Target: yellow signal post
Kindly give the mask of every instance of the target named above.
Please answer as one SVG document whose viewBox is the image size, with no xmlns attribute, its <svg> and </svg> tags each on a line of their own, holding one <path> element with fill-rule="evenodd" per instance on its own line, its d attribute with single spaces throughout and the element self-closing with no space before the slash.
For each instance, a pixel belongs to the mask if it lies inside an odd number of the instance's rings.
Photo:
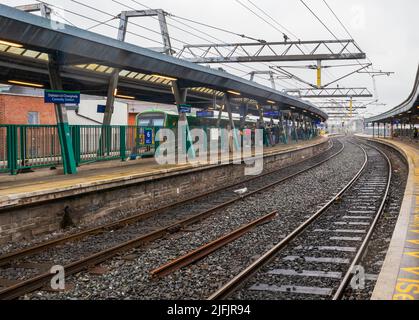
<svg viewBox="0 0 419 320">
<path fill-rule="evenodd" d="M 318 60 L 317 65 L 317 87 L 319 87 L 320 89 L 322 80 L 321 77 L 321 60 Z"/>
<path fill-rule="evenodd" d="M 351 96 L 349 103 L 350 118 L 352 118 L 353 104 L 353 100 Z"/>
</svg>

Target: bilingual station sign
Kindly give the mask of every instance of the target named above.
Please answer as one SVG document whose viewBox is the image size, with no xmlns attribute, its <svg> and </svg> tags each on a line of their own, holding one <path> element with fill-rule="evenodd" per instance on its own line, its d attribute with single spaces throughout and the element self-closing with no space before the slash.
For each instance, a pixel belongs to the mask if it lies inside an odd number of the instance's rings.
<svg viewBox="0 0 419 320">
<path fill-rule="evenodd" d="M 265 112 L 264 113 L 264 117 L 278 117 L 280 116 L 280 112 L 278 111 L 267 111 Z"/>
<path fill-rule="evenodd" d="M 79 104 L 80 102 L 80 92 L 78 91 L 74 91 L 54 90 L 45 90 L 44 97 L 44 102 L 46 103 L 67 104 Z"/>
<path fill-rule="evenodd" d="M 211 111 L 205 110 L 203 111 L 197 111 L 196 114 L 197 117 L 206 117 L 210 118 L 214 117 L 214 111 Z"/>
<path fill-rule="evenodd" d="M 179 113 L 191 113 L 191 107 L 193 106 L 186 104 L 180 104 L 178 108 Z"/>
</svg>

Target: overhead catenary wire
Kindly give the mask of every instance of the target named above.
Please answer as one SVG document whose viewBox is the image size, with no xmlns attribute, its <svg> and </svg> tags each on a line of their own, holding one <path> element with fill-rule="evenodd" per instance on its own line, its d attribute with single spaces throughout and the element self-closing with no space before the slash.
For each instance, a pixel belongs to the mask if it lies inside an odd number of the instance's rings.
<svg viewBox="0 0 419 320">
<path fill-rule="evenodd" d="M 339 41 L 339 39 L 335 34 L 323 21 L 306 3 L 304 0 L 300 0 L 300 1 L 307 9 L 326 29 L 335 39 Z M 346 47 L 341 43 L 345 50 L 349 52 L 350 55 L 351 53 L 347 47 Z M 358 59 L 356 59 L 357 63 L 362 67 L 362 65 Z M 369 74 L 371 77 L 373 76 L 369 73 Z"/>
<path fill-rule="evenodd" d="M 166 24 L 182 31 L 199 38 L 205 41 L 209 41 L 208 40 L 198 35 L 198 36 L 182 28 L 173 25 L 173 24 L 168 23 Z M 116 0 L 111 0 L 114 2 L 122 6 L 131 10 L 136 10 L 135 8 Z M 247 71 L 242 70 L 238 68 L 227 65 L 221 64 L 224 65 L 224 66 L 243 73 L 247 75 Z M 185 45 L 189 45 L 189 43 L 171 36 L 170 39 L 176 41 Z M 156 17 L 151 16 L 152 19 L 158 20 L 158 18 Z M 160 34 L 162 33 L 155 31 L 155 33 Z M 174 48 L 177 50 L 182 50 L 179 48 Z M 145 5 L 146 8 L 151 9 L 150 7 L 146 6 Z M 129 22 L 130 23 L 134 25 L 136 25 L 135 23 Z M 76 1 L 74 0 L 73 0 L 71 1 Z"/>
<path fill-rule="evenodd" d="M 196 24 L 209 28 L 220 31 L 240 37 L 255 41 L 261 42 L 265 42 L 265 40 L 261 39 L 257 39 L 257 38 L 242 34 L 223 28 L 215 26 L 201 22 L 188 18 L 183 17 L 170 13 L 169 12 L 168 17 L 175 18 L 176 18 Z M 146 8 L 151 8 L 136 0 L 130 0 Z"/>
<path fill-rule="evenodd" d="M 294 40 L 301 41 L 299 36 L 297 36 L 287 28 L 281 24 L 263 9 L 252 1 L 251 0 L 247 0 L 250 4 L 261 12 L 271 20 L 279 26 L 284 29 L 296 39 Z M 252 10 L 246 6 L 245 7 L 242 3 L 242 6 L 258 17 L 262 18 L 258 15 Z M 331 78 L 335 78 L 337 77 L 328 70 L 324 70 Z M 276 30 L 278 31 L 279 30 L 265 19 L 261 19 Z M 308 50 L 311 50 L 304 44 L 303 46 Z"/>
<path fill-rule="evenodd" d="M 191 28 L 197 31 L 207 35 L 218 41 L 225 42 L 208 34 L 186 24 L 182 22 L 183 25 Z M 136 0 L 130 0 L 133 2 L 143 7 L 148 9 L 152 9 L 152 8 Z M 247 72 L 239 69 L 226 64 L 220 63 L 220 64 L 224 66 L 232 69 L 239 70 L 247 74 L 249 73 Z M 116 0 L 111 0 L 114 2 L 124 6 L 131 9 L 131 10 L 135 10 L 136 9 L 125 4 L 121 4 L 120 2 Z M 248 68 L 253 71 L 258 71 L 258 70 L 245 64 L 241 63 L 238 63 L 242 66 Z M 189 44 L 181 40 L 172 37 L 170 38 L 181 42 L 185 44 L 190 45 Z M 174 17 L 180 18 L 179 16 L 171 14 L 167 14 L 169 18 Z M 269 79 L 256 75 L 257 78 L 262 79 L 266 81 L 269 81 Z M 174 24 L 167 23 L 168 25 L 173 27 L 179 29 L 179 27 L 172 25 Z M 285 83 L 289 86 L 291 84 L 286 81 L 281 79 L 281 81 Z M 234 32 L 229 32 L 235 35 L 241 36 L 241 35 Z M 214 44 L 215 43 L 207 39 L 204 40 Z M 181 29 L 182 31 L 187 32 L 192 35 L 189 31 L 185 31 L 184 29 Z M 204 52 L 205 50 L 201 48 L 197 48 L 200 50 Z M 157 20 L 159 19 L 155 17 L 154 17 L 151 17 Z M 188 20 L 190 19 L 184 18 L 182 19 L 186 20 L 184 19 Z M 291 86 L 298 87 L 294 85 L 293 85 Z M 204 24 L 205 25 L 209 26 L 210 25 Z M 218 27 L 214 27 L 212 28 L 216 28 Z M 254 40 L 256 39 L 251 38 Z M 189 20 L 192 21 L 194 20 Z M 252 37 L 247 37 L 250 38 Z M 259 40 L 262 41 L 264 40 Z"/>
<path fill-rule="evenodd" d="M 324 3 L 331 12 L 336 19 L 346 32 L 353 40 L 354 38 L 351 33 L 342 21 L 337 15 L 335 12 L 327 2 L 326 0 L 323 0 Z M 375 77 L 367 70 L 366 70 L 369 75 L 371 76 L 373 83 L 375 94 L 378 98 L 378 93 L 376 85 Z M 367 57 L 368 62 L 372 65 L 371 66 L 373 65 L 372 61 Z M 358 45 L 356 42 L 354 43 Z"/>
<path fill-rule="evenodd" d="M 259 6 L 255 4 L 252 0 L 247 0 L 250 4 L 256 8 L 264 14 L 272 21 L 280 27 L 286 31 L 287 31 L 287 33 L 293 36 L 296 40 L 300 40 L 298 36 L 297 36 L 291 31 L 283 25 L 280 23 L 269 14 L 263 9 Z"/>
<path fill-rule="evenodd" d="M 115 16 L 102 22 L 94 25 L 86 29 L 88 31 L 89 31 L 95 28 L 105 24 L 106 23 L 107 23 L 115 19 L 117 19 L 117 16 Z"/>
<path fill-rule="evenodd" d="M 113 28 L 114 29 L 119 30 L 119 28 L 109 23 L 109 21 L 112 21 L 116 16 L 107 12 L 91 6 L 85 4 L 75 0 L 71 0 L 71 1 L 90 9 L 103 14 L 107 15 L 112 18 L 107 21 L 101 21 L 95 18 L 90 17 L 68 9 L 60 8 L 64 11 L 87 20 L 98 23 L 90 28 L 97 27 L 97 26 L 102 25 Z M 127 30 L 127 34 L 131 34 L 131 35 L 157 43 L 163 46 L 162 42 Z M 148 28 L 132 22 L 128 22 L 131 24 L 160 35 L 162 34 L 157 31 Z M 224 66 L 234 70 L 240 72 L 244 74 L 248 74 L 248 72 L 244 70 L 234 67 L 227 65 Z M 52 4 L 40 0 L 36 0 L 37 2 L 42 3 L 54 8 L 59 8 Z M 187 45 L 189 44 L 181 40 L 174 38 L 170 38 Z M 266 81 L 270 80 L 262 77 L 257 77 Z M 175 50 L 180 50 L 182 49 L 172 46 Z M 246 66 L 252 70 L 256 70 L 250 67 Z"/>
<path fill-rule="evenodd" d="M 96 19 L 91 17 L 86 16 L 77 12 L 72 11 L 72 10 L 60 8 L 62 10 L 69 13 L 94 22 L 99 23 L 118 30 L 119 28 L 110 24 Z M 128 33 L 141 38 L 157 43 L 162 44 L 162 42 L 149 38 L 145 36 L 140 35 L 132 32 L 127 31 L 127 33 Z M 45 4 L 51 7 L 53 7 L 58 8 L 58 7 L 54 5 L 40 0 L 36 0 L 37 2 Z"/>
<path fill-rule="evenodd" d="M 78 1 L 76 0 L 70 0 L 73 2 L 90 9 L 101 13 L 109 16 L 113 18 L 115 16 L 107 12 Z M 85 16 L 66 9 L 64 9 L 68 12 L 82 17 L 111 27 L 115 29 L 120 29 L 117 27 L 90 17 Z M 129 24 L 140 27 L 141 28 L 153 32 L 153 33 L 161 35 L 161 33 L 152 29 L 143 26 L 139 24 L 135 23 L 131 21 L 128 21 Z M 161 45 L 163 45 L 163 43 L 147 37 L 131 32 L 127 30 L 127 33 L 152 41 Z M 227 67 L 236 71 L 240 72 L 244 74 L 248 74 L 248 72 L 244 70 L 234 67 L 228 65 L 224 65 Z M 135 11 L 135 8 L 125 5 L 117 1 L 113 1 L 128 8 Z M 171 39 L 184 44 L 188 44 L 188 43 L 173 37 Z M 190 34 L 191 33 L 183 29 L 176 27 L 179 29 Z M 172 47 L 177 50 L 181 50 L 182 49 L 177 47 L 173 46 Z M 269 80 L 262 77 L 258 77 L 264 80 Z M 159 18 L 151 17 L 157 20 Z M 40 0 L 36 1 L 41 2 Z M 45 3 L 49 5 L 51 4 Z M 50 5 L 53 6 L 55 5 Z"/>
<path fill-rule="evenodd" d="M 274 25 L 268 21 L 264 18 L 249 7 L 239 0 L 234 0 L 240 5 L 248 10 L 265 22 L 270 25 L 276 30 L 282 34 L 283 36 L 288 38 L 288 37 L 285 32 Z"/>
</svg>

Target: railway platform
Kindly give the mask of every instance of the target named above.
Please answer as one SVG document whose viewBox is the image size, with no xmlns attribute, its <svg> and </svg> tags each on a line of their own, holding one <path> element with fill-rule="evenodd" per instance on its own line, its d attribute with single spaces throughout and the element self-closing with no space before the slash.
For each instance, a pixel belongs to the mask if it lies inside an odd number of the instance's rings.
<svg viewBox="0 0 419 320">
<path fill-rule="evenodd" d="M 0 242 L 16 241 L 21 238 L 31 238 L 37 235 L 59 230 L 61 218 L 69 207 L 77 222 L 87 222 L 123 211 L 134 211 L 158 207 L 180 199 L 198 195 L 218 187 L 240 181 L 243 177 L 243 165 L 233 165 L 231 154 L 229 164 L 200 164 L 194 162 L 176 165 L 159 165 L 151 158 L 125 162 L 113 161 L 82 166 L 77 175 L 61 175 L 47 170 L 13 176 L 3 175 L 0 184 Z M 328 148 L 329 137 L 318 137 L 311 140 L 264 149 L 264 170 L 275 169 L 303 160 Z"/>
<path fill-rule="evenodd" d="M 166 165 L 160 165 L 155 162 L 154 158 L 146 158 L 129 162 L 114 161 L 94 164 L 81 167 L 78 175 L 72 176 L 61 176 L 62 170 L 58 170 L 52 171 L 48 169 L 38 171 L 22 175 L 13 176 L 5 175 L 1 177 L 0 188 L 0 208 L 5 207 L 22 202 L 27 203 L 27 199 L 31 199 L 36 202 L 38 198 L 48 197 L 53 194 L 72 190 L 77 193 L 86 188 L 98 188 L 105 187 L 110 184 L 123 184 L 132 180 L 150 177 L 156 178 L 162 176 L 175 173 L 181 173 L 189 170 L 214 166 L 208 164 L 202 165 L 192 161 L 186 164 Z M 273 147 L 264 149 L 264 156 L 282 153 L 287 153 L 323 143 L 328 138 L 324 137 L 319 137 L 309 141 L 302 141 L 289 145 L 280 145 Z"/>
<path fill-rule="evenodd" d="M 373 300 L 419 300 L 419 195 L 419 146 L 414 142 L 400 139 L 380 138 L 373 138 L 370 136 L 362 135 L 362 137 L 374 141 L 388 145 L 396 149 L 404 156 L 408 163 L 409 173 L 405 192 L 400 213 L 389 247 L 382 269 L 377 281 L 372 297 Z"/>
</svg>

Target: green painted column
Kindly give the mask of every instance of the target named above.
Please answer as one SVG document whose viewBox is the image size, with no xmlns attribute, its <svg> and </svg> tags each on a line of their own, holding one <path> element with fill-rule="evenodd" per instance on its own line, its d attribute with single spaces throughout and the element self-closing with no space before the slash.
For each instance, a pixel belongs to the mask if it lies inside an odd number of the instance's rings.
<svg viewBox="0 0 419 320">
<path fill-rule="evenodd" d="M 76 163 L 74 153 L 71 134 L 70 133 L 70 128 L 68 124 L 68 119 L 66 110 L 65 105 L 61 104 L 55 104 L 55 110 L 57 122 L 57 128 L 60 141 L 62 159 L 64 170 L 64 174 L 73 174 L 77 173 Z M 59 66 L 56 55 L 54 54 L 49 54 L 49 60 L 48 67 L 50 82 L 51 89 L 56 90 L 63 90 L 62 82 L 61 80 Z"/>
<path fill-rule="evenodd" d="M 187 114 L 179 112 L 179 120 L 177 121 L 186 123 L 182 129 L 182 135 L 184 132 L 184 128 L 186 132 L 186 152 L 189 158 L 194 160 L 196 156 L 195 151 L 195 150 L 192 146 L 192 139 L 187 118 Z M 177 80 L 173 80 L 175 81 L 172 81 L 172 91 L 179 111 L 181 106 L 182 105 L 186 103 L 187 93 L 187 89 L 181 89 L 180 90 L 179 85 Z"/>
<path fill-rule="evenodd" d="M 120 133 L 120 154 L 121 161 L 125 161 L 126 159 L 126 131 L 127 127 L 125 126 L 121 126 L 119 127 Z M 156 148 L 157 150 L 157 147 Z"/>
<path fill-rule="evenodd" d="M 8 125 L 6 129 L 7 141 L 6 139 L 7 151 L 7 158 L 8 168 L 10 172 L 11 175 L 16 175 L 17 173 L 17 126 L 15 125 Z"/>
<path fill-rule="evenodd" d="M 226 104 L 229 120 L 230 128 L 232 133 L 233 141 L 233 145 L 236 151 L 240 149 L 240 144 L 238 139 L 236 130 L 235 129 L 235 125 L 233 120 L 231 103 L 229 94 L 227 93 L 226 92 L 225 106 Z"/>
</svg>

